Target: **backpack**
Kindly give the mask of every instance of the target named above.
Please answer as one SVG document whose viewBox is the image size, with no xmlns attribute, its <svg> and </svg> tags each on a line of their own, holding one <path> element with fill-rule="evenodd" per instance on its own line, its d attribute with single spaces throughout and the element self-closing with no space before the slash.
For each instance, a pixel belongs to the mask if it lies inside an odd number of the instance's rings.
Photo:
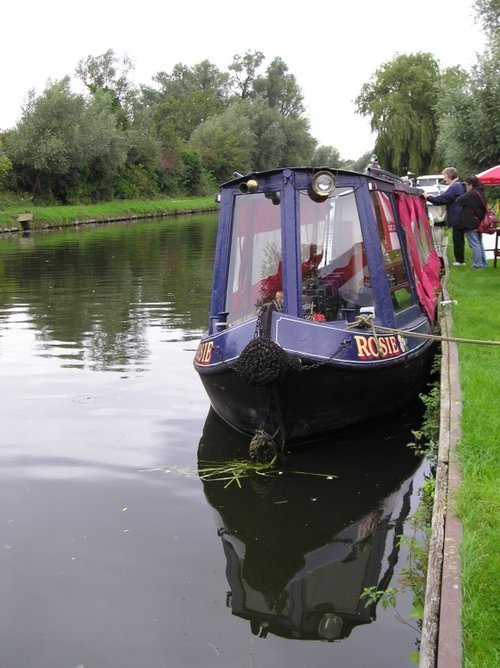
<svg viewBox="0 0 500 668">
<path fill-rule="evenodd" d="M 483 218 L 480 222 L 477 230 L 479 233 L 494 234 L 497 230 L 497 226 L 500 222 L 490 208 L 487 208 L 485 214 Z"/>
<path fill-rule="evenodd" d="M 483 203 L 485 207 L 485 212 L 484 216 L 480 221 L 477 230 L 479 233 L 494 234 L 497 230 L 497 226 L 500 222 L 496 217 L 492 210 L 488 208 L 483 198 L 477 190 L 473 190 L 475 191 Z"/>
</svg>

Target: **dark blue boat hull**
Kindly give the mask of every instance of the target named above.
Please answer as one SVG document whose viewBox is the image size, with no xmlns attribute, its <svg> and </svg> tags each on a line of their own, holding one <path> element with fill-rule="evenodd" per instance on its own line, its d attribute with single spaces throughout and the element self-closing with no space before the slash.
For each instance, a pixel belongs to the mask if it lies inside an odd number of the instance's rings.
<svg viewBox="0 0 500 668">
<path fill-rule="evenodd" d="M 257 429 L 262 429 L 282 442 L 297 441 L 313 435 L 328 432 L 393 411 L 405 405 L 424 388 L 428 378 L 434 352 L 434 345 L 428 341 L 412 354 L 376 364 L 354 365 L 348 362 L 327 362 L 318 366 L 306 361 L 299 370 L 289 369 L 280 380 L 266 385 L 255 386 L 244 381 L 236 369 L 229 364 L 222 364 L 215 368 L 198 368 L 203 385 L 217 414 L 231 426 L 245 433 L 253 435 Z"/>
</svg>

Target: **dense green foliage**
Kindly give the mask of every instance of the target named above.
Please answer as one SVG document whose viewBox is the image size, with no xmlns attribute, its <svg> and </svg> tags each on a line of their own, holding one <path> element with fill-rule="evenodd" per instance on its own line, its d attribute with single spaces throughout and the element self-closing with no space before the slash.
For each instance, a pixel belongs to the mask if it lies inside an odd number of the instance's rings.
<svg viewBox="0 0 500 668">
<path fill-rule="evenodd" d="M 87 102 L 83 96 L 72 93 L 69 87 L 69 78 L 48 85 L 43 96 L 37 98 L 31 94 L 22 119 L 9 138 L 7 144 L 10 158 L 15 166 L 22 166 L 17 175 L 20 186 L 36 195 L 49 195 L 63 202 L 70 201 L 74 189 L 87 184 L 89 193 L 97 189 L 97 200 L 110 194 L 107 183 L 127 161 L 127 136 L 118 128 L 113 110 L 113 98 L 101 89 Z"/>
<path fill-rule="evenodd" d="M 111 49 L 99 56 L 89 56 L 79 62 L 76 73 L 88 92 L 86 96 L 72 92 L 69 77 L 48 84 L 40 96 L 32 91 L 17 126 L 0 137 L 0 185 L 19 192 L 28 192 L 37 202 L 86 203 L 118 198 L 149 198 L 161 195 L 200 195 L 215 191 L 218 183 L 231 177 L 233 171 L 261 170 L 281 164 L 305 164 L 311 161 L 317 143 L 309 132 L 309 124 L 304 115 L 303 97 L 298 83 L 282 59 L 276 57 L 263 73 L 259 73 L 265 58 L 260 51 L 235 56 L 227 72 L 221 71 L 207 60 L 190 67 L 178 62 L 170 73 L 158 72 L 153 78 L 153 86 L 134 87 L 128 77 L 132 66 L 127 57 L 120 62 Z"/>
<path fill-rule="evenodd" d="M 12 163 L 10 159 L 6 155 L 4 151 L 0 147 L 0 190 L 6 186 L 8 177 L 12 170 Z"/>
<path fill-rule="evenodd" d="M 481 171 L 500 162 L 500 35 L 490 41 L 485 53 L 480 56 L 470 75 L 463 72 L 445 82 L 437 107 L 439 115 L 439 133 L 438 146 L 447 164 L 454 164 L 464 173 L 472 173 Z"/>
</svg>

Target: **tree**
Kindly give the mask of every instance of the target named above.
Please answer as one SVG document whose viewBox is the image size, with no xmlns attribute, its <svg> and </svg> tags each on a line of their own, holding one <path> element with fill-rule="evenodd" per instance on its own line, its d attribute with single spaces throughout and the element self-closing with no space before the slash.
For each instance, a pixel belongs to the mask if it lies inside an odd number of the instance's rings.
<svg viewBox="0 0 500 668">
<path fill-rule="evenodd" d="M 196 128 L 191 136 L 190 143 L 201 155 L 203 167 L 213 174 L 219 184 L 231 177 L 233 171 L 247 172 L 252 170 L 252 154 L 255 144 L 255 136 L 252 130 L 249 118 L 245 115 L 240 113 L 240 105 L 233 104 L 221 114 L 208 119 Z"/>
<path fill-rule="evenodd" d="M 132 89 L 132 85 L 128 78 L 129 73 L 133 68 L 133 64 L 126 54 L 120 61 L 112 49 L 108 49 L 104 54 L 97 56 L 89 56 L 85 59 L 80 60 L 75 71 L 77 76 L 93 95 L 100 91 L 107 91 L 112 97 L 116 108 L 124 107 L 125 100 L 128 94 Z"/>
<path fill-rule="evenodd" d="M 474 7 L 478 21 L 482 24 L 484 30 L 493 37 L 500 29 L 500 4 L 499 0 L 475 0 Z"/>
<path fill-rule="evenodd" d="M 245 172 L 265 170 L 285 165 L 292 166 L 308 164 L 314 152 L 316 142 L 310 134 L 307 120 L 299 117 L 283 117 L 278 110 L 270 107 L 264 98 L 258 97 L 252 99 L 247 97 L 243 100 L 235 100 L 223 114 L 208 120 L 197 128 L 192 134 L 191 143 L 202 155 L 203 165 L 213 173 L 219 182 L 230 177 L 233 171 Z"/>
<path fill-rule="evenodd" d="M 159 163 L 159 159 L 161 148 L 161 143 L 152 129 L 152 110 L 141 104 L 140 97 L 132 102 L 131 107 L 131 120 L 129 126 L 125 131 L 128 147 L 128 154 L 127 161 L 136 164 L 142 164 L 146 166 L 157 167 Z"/>
<path fill-rule="evenodd" d="M 401 174 L 411 171 L 418 174 L 425 173 L 431 164 L 434 156 L 437 136 L 437 119 L 435 108 L 439 90 L 440 74 L 438 66 L 431 54 L 421 52 L 416 54 L 399 55 L 379 68 L 368 83 L 363 86 L 360 94 L 356 99 L 358 113 L 371 117 L 371 129 L 378 133 L 375 148 L 379 160 L 385 169 Z"/>
<path fill-rule="evenodd" d="M 265 58 L 264 54 L 259 51 L 247 51 L 243 56 L 239 55 L 235 55 L 232 63 L 228 68 L 233 74 L 230 80 L 230 84 L 232 89 L 235 94 L 244 99 L 250 95 L 253 89 L 253 83 L 256 78 L 258 69 L 261 65 Z"/>
<path fill-rule="evenodd" d="M 368 164 L 372 162 L 371 157 L 373 155 L 373 151 L 369 151 L 365 153 L 360 157 L 356 160 L 352 161 L 346 161 L 346 168 L 347 168 L 360 173 L 364 172 Z"/>
<path fill-rule="evenodd" d="M 8 178 L 12 172 L 13 167 L 12 162 L 6 154 L 3 147 L 7 140 L 8 133 L 4 133 L 0 132 L 0 190 L 2 190 L 6 185 L 8 181 Z"/>
<path fill-rule="evenodd" d="M 193 86 L 206 94 L 213 95 L 223 105 L 229 96 L 229 82 L 230 78 L 229 73 L 221 71 L 207 59 L 195 65 L 192 69 L 192 74 Z"/>
<path fill-rule="evenodd" d="M 309 122 L 304 118 L 300 118 L 291 116 L 283 118 L 282 123 L 283 132 L 285 137 L 285 144 L 281 158 L 280 165 L 297 166 L 306 165 L 310 163 L 312 159 L 316 145 L 316 141 L 309 132 Z"/>
<path fill-rule="evenodd" d="M 134 87 L 127 77 L 133 66 L 132 62 L 126 55 L 120 60 L 111 48 L 103 54 L 98 56 L 90 56 L 80 61 L 75 71 L 76 75 L 94 96 L 101 92 L 107 93 L 112 101 L 112 109 L 116 115 L 118 122 L 122 128 L 127 128 L 129 124 L 129 105 L 135 95 Z"/>
<path fill-rule="evenodd" d="M 182 98 L 168 97 L 152 108 L 151 120 L 154 132 L 163 145 L 176 146 L 180 140 L 187 141 L 195 128 L 206 120 L 222 112 L 223 108 L 219 101 L 214 96 L 206 95 L 201 91 L 191 91 Z"/>
<path fill-rule="evenodd" d="M 8 137 L 7 151 L 22 182 L 35 196 L 54 197 L 66 202 L 72 187 L 80 182 L 91 181 L 95 182 L 117 173 L 118 167 L 126 161 L 127 143 L 124 133 L 117 127 L 116 117 L 113 111 L 113 101 L 108 93 L 100 91 L 88 102 L 81 96 L 71 92 L 69 86 L 69 76 L 57 82 L 49 82 L 42 95 L 37 97 L 32 90 L 20 121 Z"/>
<path fill-rule="evenodd" d="M 214 97 L 223 103 L 229 95 L 229 74 L 222 72 L 208 60 L 204 60 L 191 68 L 181 63 L 177 63 L 170 74 L 163 71 L 158 72 L 152 79 L 156 84 L 156 89 L 142 88 L 151 94 L 152 101 L 158 103 L 168 97 L 173 97 L 180 100 L 194 91 L 199 91 Z"/>
<path fill-rule="evenodd" d="M 339 152 L 337 149 L 331 146 L 320 145 L 316 149 L 313 156 L 312 162 L 313 166 L 322 167 L 320 166 L 335 167 L 340 167 L 342 163 Z"/>
<path fill-rule="evenodd" d="M 250 157 L 251 170 L 259 171 L 275 167 L 281 163 L 282 157 L 286 142 L 283 125 L 283 118 L 277 110 L 270 107 L 267 101 L 261 97 L 253 99 L 247 98 L 234 104 L 240 114 L 248 119 L 254 139 Z"/>
<path fill-rule="evenodd" d="M 187 142 L 194 129 L 201 123 L 224 110 L 229 92 L 229 75 L 222 72 L 207 60 L 205 60 L 191 68 L 181 63 L 176 64 L 171 73 L 159 72 L 152 78 L 157 85 L 156 89 L 142 87 L 142 93 L 146 106 L 150 106 L 152 110 L 151 120 L 155 133 L 163 145 L 177 147 L 180 143 Z"/>
<path fill-rule="evenodd" d="M 470 75 L 463 71 L 456 73 L 455 77 L 448 77 L 442 91 L 437 107 L 440 114 L 438 146 L 447 162 L 455 165 L 461 174 L 478 172 L 500 162 L 500 116 L 498 112 L 500 108 L 500 79 L 498 75 L 500 68 L 500 45 L 498 41 L 492 40 L 489 46 L 473 68 Z"/>
<path fill-rule="evenodd" d="M 150 120 L 150 134 L 160 146 L 158 171 L 160 188 L 170 194 L 195 194 L 213 186 L 201 163 L 201 156 L 193 147 L 189 147 L 188 142 L 193 131 L 207 120 L 216 116 L 224 111 L 229 95 L 229 74 L 221 71 L 207 59 L 191 67 L 178 62 L 170 72 L 160 71 L 153 77 L 154 87 L 141 86 L 141 98 L 142 106 Z"/>
<path fill-rule="evenodd" d="M 294 115 L 299 116 L 304 112 L 303 97 L 300 87 L 297 83 L 294 75 L 288 72 L 288 67 L 282 59 L 277 56 L 271 63 L 267 69 L 265 76 L 256 77 L 253 83 L 253 88 L 254 94 L 265 96 L 270 107 L 277 109 L 282 116 L 289 116 Z"/>
<path fill-rule="evenodd" d="M 186 94 L 190 87 L 191 72 L 189 66 L 182 63 L 177 63 L 173 68 L 171 73 L 160 71 L 152 77 L 155 87 L 145 86 L 141 86 L 144 99 L 151 105 L 158 104 L 168 97 L 181 98 Z"/>
<path fill-rule="evenodd" d="M 477 18 L 489 38 L 485 52 L 480 55 L 470 74 L 460 68 L 454 68 L 446 71 L 442 77 L 441 90 L 436 108 L 439 115 L 439 136 L 437 145 L 447 163 L 455 165 L 461 174 L 478 172 L 500 162 L 500 117 L 498 111 L 500 107 L 500 81 L 498 74 L 500 67 L 500 4 L 498 0 L 476 0 L 474 6 Z"/>
<path fill-rule="evenodd" d="M 179 152 L 176 156 L 176 164 L 162 175 L 163 186 L 166 192 L 174 194 L 181 194 L 190 196 L 202 194 L 207 176 L 206 172 L 203 167 L 200 152 L 189 147 Z M 212 193 L 217 186 L 217 182 L 212 182 L 209 189 Z"/>
</svg>

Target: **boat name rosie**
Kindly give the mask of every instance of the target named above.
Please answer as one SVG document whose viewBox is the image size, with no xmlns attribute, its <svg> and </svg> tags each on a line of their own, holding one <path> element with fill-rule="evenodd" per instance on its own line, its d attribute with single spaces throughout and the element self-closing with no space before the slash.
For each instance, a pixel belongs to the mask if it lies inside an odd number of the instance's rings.
<svg viewBox="0 0 500 668">
<path fill-rule="evenodd" d="M 199 364 L 210 364 L 211 353 L 213 348 L 213 341 L 204 342 L 200 343 L 196 352 L 195 357 L 195 361 Z"/>
<path fill-rule="evenodd" d="M 359 335 L 354 336 L 357 348 L 358 358 L 363 359 L 385 358 L 399 355 L 407 351 L 408 347 L 405 340 L 400 336 L 384 336 L 378 337 L 372 336 L 368 337 Z"/>
</svg>

